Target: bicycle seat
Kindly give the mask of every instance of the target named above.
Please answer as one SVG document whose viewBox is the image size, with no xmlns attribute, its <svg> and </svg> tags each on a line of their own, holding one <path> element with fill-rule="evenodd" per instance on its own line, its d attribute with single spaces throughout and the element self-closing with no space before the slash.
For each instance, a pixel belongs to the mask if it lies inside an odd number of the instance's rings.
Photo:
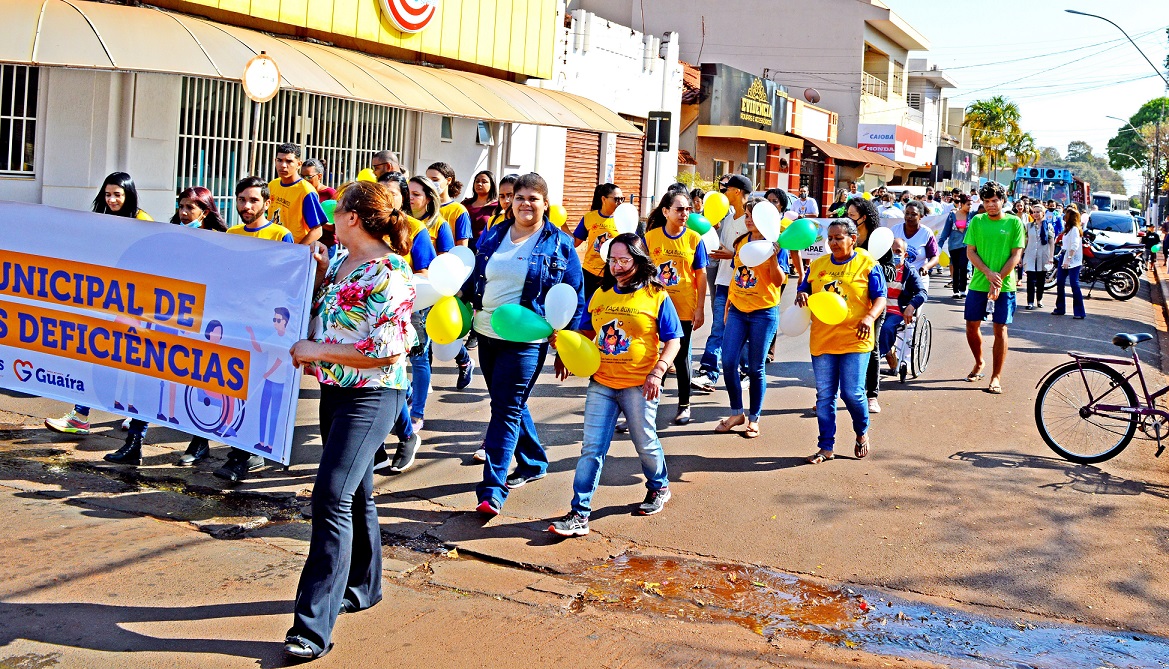
<svg viewBox="0 0 1169 669">
<path fill-rule="evenodd" d="M 1153 335 L 1146 333 L 1129 334 L 1125 333 L 1117 333 L 1111 342 L 1122 349 L 1126 349 L 1139 343 L 1151 340 L 1153 339 Z"/>
</svg>

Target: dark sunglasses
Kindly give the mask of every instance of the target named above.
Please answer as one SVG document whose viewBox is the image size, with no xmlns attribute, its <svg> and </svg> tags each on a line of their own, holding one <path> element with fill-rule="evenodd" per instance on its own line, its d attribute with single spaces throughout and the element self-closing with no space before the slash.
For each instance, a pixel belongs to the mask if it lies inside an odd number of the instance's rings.
<svg viewBox="0 0 1169 669">
<path fill-rule="evenodd" d="M 276 317 L 272 319 L 273 324 L 274 323 L 281 323 L 286 322 L 283 318 Z"/>
</svg>

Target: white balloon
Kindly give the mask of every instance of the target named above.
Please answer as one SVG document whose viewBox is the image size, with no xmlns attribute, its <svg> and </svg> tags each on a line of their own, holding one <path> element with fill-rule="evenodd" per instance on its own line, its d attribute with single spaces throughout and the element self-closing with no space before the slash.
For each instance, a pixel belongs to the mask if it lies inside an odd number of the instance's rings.
<svg viewBox="0 0 1169 669">
<path fill-rule="evenodd" d="M 448 344 L 439 344 L 433 341 L 431 343 L 434 359 L 441 361 L 449 361 L 454 360 L 462 348 L 464 343 L 462 339 L 458 339 Z"/>
<path fill-rule="evenodd" d="M 428 269 L 428 276 L 435 289 L 443 296 L 453 296 L 461 289 L 472 268 L 467 266 L 459 256 L 453 253 L 444 253 L 435 258 L 431 263 Z"/>
<path fill-rule="evenodd" d="M 741 247 L 738 252 L 738 256 L 741 263 L 746 266 L 753 268 L 762 264 L 772 257 L 775 253 L 775 247 L 773 242 L 766 240 L 749 241 Z"/>
<path fill-rule="evenodd" d="M 637 209 L 633 204 L 626 202 L 618 206 L 615 211 L 613 217 L 618 234 L 636 232 L 639 218 Z"/>
<path fill-rule="evenodd" d="M 459 257 L 463 264 L 469 268 L 473 269 L 475 265 L 475 252 L 468 247 L 456 245 L 449 253 L 458 257 Z"/>
<path fill-rule="evenodd" d="M 799 214 L 793 210 L 788 210 L 783 214 L 783 218 L 790 220 L 795 220 L 799 218 Z"/>
<path fill-rule="evenodd" d="M 610 246 L 612 242 L 612 238 L 604 242 L 601 246 L 599 250 L 600 256 L 607 262 L 608 262 Z"/>
<path fill-rule="evenodd" d="M 868 252 L 873 258 L 878 259 L 884 256 L 890 249 L 894 241 L 894 236 L 893 232 L 890 228 L 880 227 L 875 230 L 870 234 L 868 242 Z"/>
<path fill-rule="evenodd" d="M 434 305 L 442 296 L 435 288 L 431 282 L 427 277 L 419 275 L 414 275 L 412 281 L 416 294 L 413 306 L 413 311 L 420 311 Z"/>
<path fill-rule="evenodd" d="M 756 228 L 763 237 L 767 240 L 773 242 L 777 239 L 780 233 L 780 227 L 781 216 L 778 210 L 773 204 L 768 201 L 764 201 L 756 204 L 752 210 L 752 219 Z"/>
<path fill-rule="evenodd" d="M 806 307 L 801 307 L 793 305 L 781 313 L 779 327 L 785 336 L 794 337 L 800 336 L 809 328 L 811 321 L 811 315 L 810 310 Z"/>
<path fill-rule="evenodd" d="M 712 228 L 703 234 L 701 238 L 708 253 L 720 249 L 721 244 L 717 229 Z"/>
<path fill-rule="evenodd" d="M 554 330 L 562 330 L 570 323 L 577 310 L 579 296 L 576 290 L 567 284 L 561 283 L 551 287 L 545 297 L 544 307 L 545 311 L 545 318 Z"/>
</svg>

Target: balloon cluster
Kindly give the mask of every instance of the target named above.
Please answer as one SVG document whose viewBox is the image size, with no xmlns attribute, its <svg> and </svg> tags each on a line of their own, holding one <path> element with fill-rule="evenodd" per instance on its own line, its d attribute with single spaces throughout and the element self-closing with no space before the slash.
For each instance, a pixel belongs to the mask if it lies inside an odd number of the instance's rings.
<svg viewBox="0 0 1169 669">
<path fill-rule="evenodd" d="M 600 367 L 600 353 L 595 343 L 574 331 L 565 329 L 571 322 L 578 308 L 578 292 L 568 284 L 556 284 L 547 292 L 544 303 L 545 313 L 543 317 L 531 310 L 518 304 L 508 304 L 498 307 L 492 314 L 491 325 L 496 334 L 504 340 L 516 342 L 529 342 L 543 340 L 556 333 L 556 347 L 559 358 L 566 368 L 576 376 L 591 377 Z"/>
<path fill-rule="evenodd" d="M 432 341 L 435 358 L 441 360 L 452 360 L 462 348 L 462 339 L 470 331 L 473 315 L 469 306 L 455 297 L 474 267 L 474 253 L 467 247 L 457 246 L 448 253 L 440 255 L 431 262 L 427 276 L 414 276 L 412 280 L 415 290 L 414 310 L 431 309 L 426 320 L 426 333 Z"/>
</svg>

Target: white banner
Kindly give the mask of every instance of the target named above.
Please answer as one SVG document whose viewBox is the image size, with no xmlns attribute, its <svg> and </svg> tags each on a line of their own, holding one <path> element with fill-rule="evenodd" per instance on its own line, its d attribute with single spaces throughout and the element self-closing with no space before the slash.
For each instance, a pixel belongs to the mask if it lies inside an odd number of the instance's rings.
<svg viewBox="0 0 1169 669">
<path fill-rule="evenodd" d="M 837 218 L 810 218 L 805 220 L 813 221 L 818 227 L 818 234 L 815 242 L 805 250 L 800 251 L 801 260 L 812 260 L 829 252 L 826 243 L 828 225 Z M 945 224 L 946 214 L 940 214 L 925 217 L 920 220 L 920 225 L 929 229 L 936 235 L 940 233 Z M 882 227 L 892 228 L 905 222 L 903 218 L 889 218 L 882 216 L 880 223 Z"/>
<path fill-rule="evenodd" d="M 288 464 L 301 373 L 291 365 L 288 349 L 306 334 L 314 270 L 307 247 L 187 228 L 178 225 L 0 201 L 0 387 L 79 404 L 205 437 Z"/>
</svg>

